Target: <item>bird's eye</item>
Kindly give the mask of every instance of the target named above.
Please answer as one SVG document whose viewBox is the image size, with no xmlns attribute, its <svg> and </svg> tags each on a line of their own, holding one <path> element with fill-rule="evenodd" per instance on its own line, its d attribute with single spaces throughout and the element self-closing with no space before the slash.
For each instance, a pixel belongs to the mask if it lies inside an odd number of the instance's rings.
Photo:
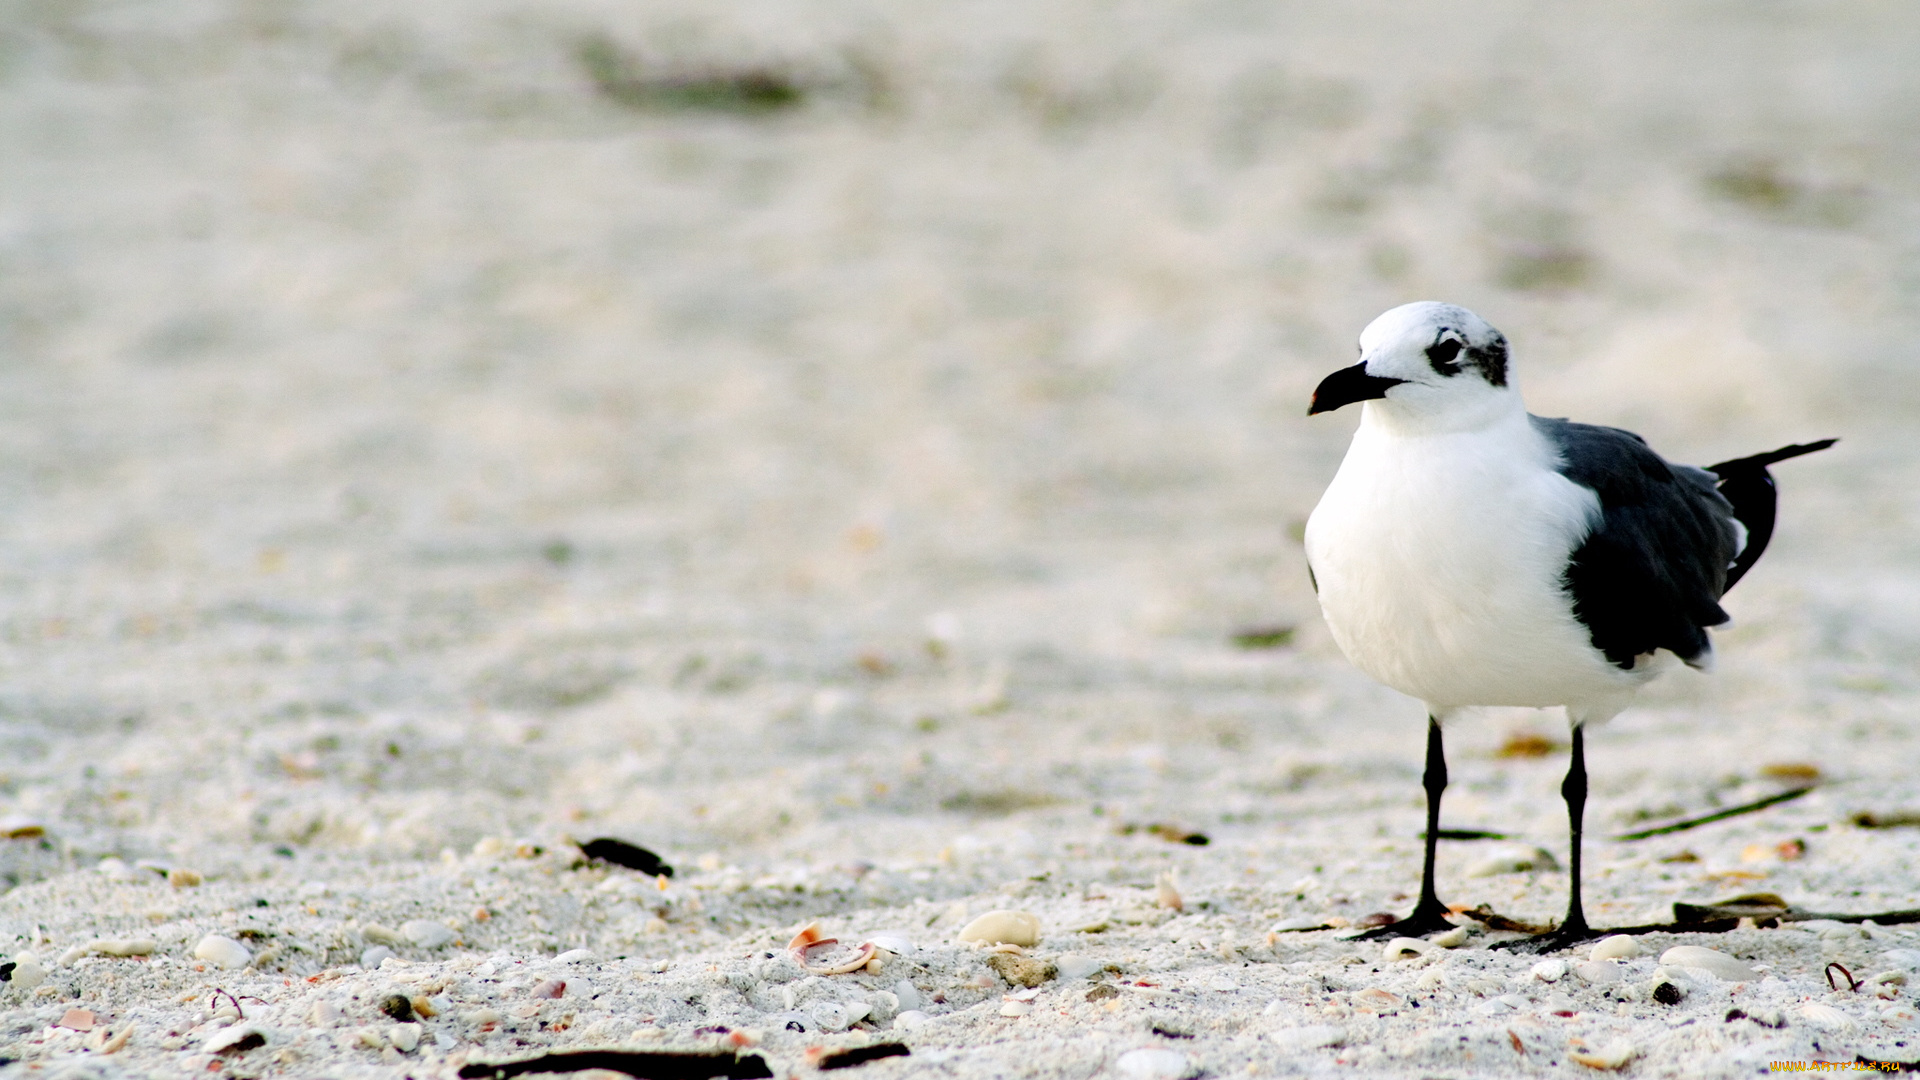
<svg viewBox="0 0 1920 1080">
<path fill-rule="evenodd" d="M 1437 373 L 1447 376 L 1458 374 L 1461 369 L 1456 359 L 1463 348 L 1462 342 L 1455 338 L 1448 338 L 1437 341 L 1426 349 L 1426 354 L 1432 367 Z"/>
</svg>

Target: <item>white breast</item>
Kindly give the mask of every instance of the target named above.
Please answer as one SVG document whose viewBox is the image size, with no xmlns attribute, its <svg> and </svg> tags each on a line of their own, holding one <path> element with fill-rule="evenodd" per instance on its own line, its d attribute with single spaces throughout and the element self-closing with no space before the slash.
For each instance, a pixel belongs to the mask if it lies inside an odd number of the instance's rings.
<svg viewBox="0 0 1920 1080">
<path fill-rule="evenodd" d="M 1568 557 L 1587 534 L 1599 511 L 1595 494 L 1554 472 L 1552 451 L 1519 410 L 1513 416 L 1481 430 L 1408 436 L 1364 420 L 1336 477 L 1309 520 L 1305 541 L 1325 619 L 1345 654 L 1368 675 L 1443 712 L 1470 705 L 1592 706 L 1609 715 L 1653 670 L 1621 671 L 1592 647 L 1587 630 L 1574 618 L 1563 578 Z"/>
</svg>

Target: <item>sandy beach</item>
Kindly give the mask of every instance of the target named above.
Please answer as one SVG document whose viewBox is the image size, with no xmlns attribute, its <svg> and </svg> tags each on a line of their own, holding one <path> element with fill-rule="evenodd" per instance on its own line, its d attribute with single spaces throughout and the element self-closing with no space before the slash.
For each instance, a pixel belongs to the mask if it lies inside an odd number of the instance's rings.
<svg viewBox="0 0 1920 1080">
<path fill-rule="evenodd" d="M 1771 893 L 1804 913 L 1920 909 L 1920 118 L 1920 15 L 1881 4 L 1143 4 L 80 2 L 0 6 L 0 962 L 0 1077 L 454 1077 L 555 1052 L 724 1053 L 733 1074 L 807 1078 L 867 1046 L 859 1077 L 1750 1077 L 1778 1062 L 1920 1061 L 1920 926 L 1814 920 L 1639 936 L 1631 954 L 1515 956 L 1479 921 L 1450 948 L 1348 940 L 1370 915 L 1410 908 L 1422 852 L 1421 707 L 1354 671 L 1321 625 L 1298 538 L 1356 422 L 1305 407 L 1375 313 L 1414 298 L 1464 303 L 1505 331 L 1532 411 L 1635 429 L 1673 460 L 1700 464 L 1833 435 L 1835 449 L 1780 466 L 1781 522 L 1769 553 L 1728 598 L 1715 673 L 1673 672 L 1588 740 L 1587 913 L 1601 927 L 1672 921 L 1673 905 Z M 1502 708 L 1453 728 L 1444 826 L 1505 836 L 1441 845 L 1440 895 L 1520 922 L 1551 923 L 1565 905 L 1564 718 Z M 656 852 L 672 876 L 587 859 L 579 845 L 611 836 Z M 1618 837 L 1804 788 L 1766 809 L 1636 841 Z M 1018 918 L 1032 944 L 964 941 L 962 931 L 996 910 Z M 795 955 L 788 942 L 813 922 L 837 942 Z"/>
</svg>

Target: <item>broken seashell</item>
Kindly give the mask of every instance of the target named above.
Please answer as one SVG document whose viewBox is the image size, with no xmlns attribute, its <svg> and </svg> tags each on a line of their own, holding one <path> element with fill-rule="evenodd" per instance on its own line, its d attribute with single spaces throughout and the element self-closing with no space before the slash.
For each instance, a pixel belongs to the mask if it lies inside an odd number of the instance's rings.
<svg viewBox="0 0 1920 1080">
<path fill-rule="evenodd" d="M 1002 909 L 987 912 L 968 923 L 958 934 L 958 940 L 965 942 L 987 944 L 1007 944 L 1030 947 L 1039 943 L 1041 925 L 1038 916 L 1028 912 Z"/>
<path fill-rule="evenodd" d="M 158 948 L 157 943 L 150 939 L 95 939 L 69 949 L 58 958 L 57 964 L 62 966 L 70 964 L 83 957 L 95 954 L 112 957 L 130 957 L 150 955 Z"/>
<path fill-rule="evenodd" d="M 1800 1006 L 1798 1011 L 1801 1016 L 1814 1024 L 1834 1030 L 1847 1031 L 1856 1029 L 1859 1025 L 1852 1017 L 1832 1006 L 1815 1002 L 1810 1002 Z"/>
<path fill-rule="evenodd" d="M 1434 947 L 1423 940 L 1405 937 L 1400 937 L 1390 940 L 1383 948 L 1383 959 L 1389 962 L 1394 962 L 1417 958 L 1426 955 Z"/>
<path fill-rule="evenodd" d="M 1628 1042 L 1617 1042 L 1598 1050 L 1570 1052 L 1568 1056 L 1571 1060 L 1589 1068 L 1605 1071 L 1619 1070 L 1638 1056 L 1638 1048 Z"/>
<path fill-rule="evenodd" d="M 1174 873 L 1170 871 L 1159 874 L 1155 881 L 1156 899 L 1158 906 L 1178 911 L 1184 909 L 1184 901 L 1178 890 Z"/>
<path fill-rule="evenodd" d="M 1379 988 L 1371 988 L 1354 994 L 1351 1000 L 1356 1007 L 1365 1010 L 1380 1012 L 1390 1012 L 1404 1007 L 1405 1001 L 1396 995 Z"/>
<path fill-rule="evenodd" d="M 860 945 L 851 958 L 844 957 L 832 963 L 817 965 L 807 962 L 807 952 L 812 949 L 838 943 L 838 939 L 825 937 L 816 921 L 802 928 L 788 944 L 788 950 L 798 964 L 810 974 L 821 975 L 847 974 L 864 969 L 876 954 L 876 947 L 870 942 Z"/>
<path fill-rule="evenodd" d="M 224 936 L 208 934 L 193 949 L 193 956 L 222 968 L 235 969 L 243 967 L 252 959 L 252 952 L 238 942 Z"/>
<path fill-rule="evenodd" d="M 1610 959 L 1582 961 L 1573 965 L 1573 971 L 1583 982 L 1596 985 L 1618 982 L 1624 977 L 1624 970 L 1618 962 Z"/>
<path fill-rule="evenodd" d="M 1667 950 L 1660 958 L 1661 965 L 1686 968 L 1705 972 L 1725 981 L 1743 982 L 1756 981 L 1760 976 L 1744 962 L 1726 953 L 1700 946 L 1676 946 Z"/>
<path fill-rule="evenodd" d="M 1637 940 L 1630 935 L 1616 934 L 1602 939 L 1593 946 L 1589 954 L 1589 960 L 1595 961 L 1637 958 L 1642 950 Z"/>
</svg>

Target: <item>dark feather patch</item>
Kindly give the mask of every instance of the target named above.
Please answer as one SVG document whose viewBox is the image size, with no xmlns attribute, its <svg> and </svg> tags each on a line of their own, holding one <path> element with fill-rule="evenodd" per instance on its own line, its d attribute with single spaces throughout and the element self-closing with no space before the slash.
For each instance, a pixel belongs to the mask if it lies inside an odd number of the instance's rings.
<svg viewBox="0 0 1920 1080">
<path fill-rule="evenodd" d="M 1467 349 L 1467 361 L 1478 370 L 1489 384 L 1503 388 L 1507 382 L 1508 350 L 1506 339 L 1497 333 L 1492 340 L 1484 345 Z"/>
<path fill-rule="evenodd" d="M 1602 513 L 1592 532 L 1573 553 L 1565 576 L 1575 616 L 1587 627 L 1592 645 L 1618 667 L 1630 670 L 1636 656 L 1664 648 L 1691 662 L 1711 648 L 1705 629 L 1729 621 L 1719 604 L 1737 539 L 1732 506 L 1715 489 L 1715 477 L 1701 470 L 1668 464 L 1637 435 L 1618 429 L 1533 417 L 1533 424 L 1561 454 L 1560 474 L 1597 493 Z"/>
</svg>

